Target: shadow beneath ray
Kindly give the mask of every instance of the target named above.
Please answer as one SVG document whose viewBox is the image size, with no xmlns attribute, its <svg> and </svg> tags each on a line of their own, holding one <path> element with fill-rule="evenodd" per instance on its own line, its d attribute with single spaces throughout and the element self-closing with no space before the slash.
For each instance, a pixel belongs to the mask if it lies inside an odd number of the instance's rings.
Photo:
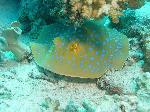
<svg viewBox="0 0 150 112">
<path fill-rule="evenodd" d="M 56 82 L 60 81 L 64 81 L 72 83 L 95 83 L 96 85 L 97 79 L 93 79 L 85 78 L 74 77 L 66 76 L 54 73 L 41 67 L 37 65 L 39 72 L 44 73 L 40 76 L 36 77 L 36 79 L 40 79 L 47 80 L 47 81 L 55 83 Z"/>
</svg>

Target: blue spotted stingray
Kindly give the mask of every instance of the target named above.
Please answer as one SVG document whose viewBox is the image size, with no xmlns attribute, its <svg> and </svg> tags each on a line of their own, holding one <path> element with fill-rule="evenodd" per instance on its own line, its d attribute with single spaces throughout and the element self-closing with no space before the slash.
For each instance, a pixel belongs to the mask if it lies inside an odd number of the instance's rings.
<svg viewBox="0 0 150 112">
<path fill-rule="evenodd" d="M 33 56 L 35 61 L 38 65 L 55 73 L 62 75 L 74 77 L 87 78 L 97 78 L 103 75 L 107 70 L 112 69 L 118 69 L 122 67 L 128 55 L 128 51 L 129 47 L 128 44 L 128 40 L 126 36 L 113 29 L 110 29 L 94 22 L 87 22 L 84 24 L 79 28 L 75 29 L 74 27 L 70 26 L 66 26 L 59 24 L 54 24 L 44 27 L 40 34 L 37 41 L 33 42 L 30 43 Z"/>
</svg>

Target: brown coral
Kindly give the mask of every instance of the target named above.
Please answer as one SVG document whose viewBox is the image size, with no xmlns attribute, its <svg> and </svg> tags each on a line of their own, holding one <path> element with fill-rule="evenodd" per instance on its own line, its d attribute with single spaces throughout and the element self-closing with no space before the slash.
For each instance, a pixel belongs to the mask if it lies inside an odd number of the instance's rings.
<svg viewBox="0 0 150 112">
<path fill-rule="evenodd" d="M 70 8 L 72 13 L 70 19 L 75 20 L 84 19 L 82 18 L 89 19 L 95 19 L 100 18 L 104 15 L 109 15 L 112 20 L 112 22 L 117 23 L 119 22 L 118 17 L 122 15 L 121 11 L 127 7 L 134 8 L 136 8 L 142 6 L 144 2 L 144 0 L 66 0 L 66 3 L 70 4 L 71 8 Z M 126 5 L 127 4 L 129 5 Z"/>
</svg>

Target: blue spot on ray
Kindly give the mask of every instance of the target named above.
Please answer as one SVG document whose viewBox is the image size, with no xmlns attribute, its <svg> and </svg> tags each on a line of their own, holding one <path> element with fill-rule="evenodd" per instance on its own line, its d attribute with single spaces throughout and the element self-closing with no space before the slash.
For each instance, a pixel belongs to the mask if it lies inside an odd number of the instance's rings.
<svg viewBox="0 0 150 112">
<path fill-rule="evenodd" d="M 103 49 L 102 48 L 102 53 L 105 53 L 107 51 Z"/>
<path fill-rule="evenodd" d="M 94 59 L 94 57 L 91 57 L 90 60 L 93 61 Z"/>
<path fill-rule="evenodd" d="M 99 34 L 95 34 L 97 35 L 94 37 L 99 38 Z"/>
<path fill-rule="evenodd" d="M 106 45 L 106 42 L 103 42 L 103 45 Z"/>
<path fill-rule="evenodd" d="M 53 60 L 54 56 L 54 55 L 52 55 L 51 57 Z"/>
<path fill-rule="evenodd" d="M 80 62 L 80 67 L 84 67 L 83 66 L 84 61 L 82 59 Z"/>
<path fill-rule="evenodd" d="M 80 34 L 79 37 L 83 37 L 83 34 Z"/>
<path fill-rule="evenodd" d="M 90 37 L 94 37 L 94 34 L 90 34 Z"/>
<path fill-rule="evenodd" d="M 56 55 L 56 58 L 59 59 L 58 55 Z"/>
<path fill-rule="evenodd" d="M 90 64 L 87 66 L 90 68 L 92 68 L 92 65 Z"/>
<path fill-rule="evenodd" d="M 102 59 L 104 57 L 104 53 L 102 53 L 101 56 Z"/>
<path fill-rule="evenodd" d="M 97 50 L 95 54 L 98 55 L 99 53 Z"/>
<path fill-rule="evenodd" d="M 90 47 L 89 50 L 90 51 L 92 51 L 94 49 Z"/>
<path fill-rule="evenodd" d="M 83 67 L 83 63 L 80 63 L 80 67 Z"/>
</svg>

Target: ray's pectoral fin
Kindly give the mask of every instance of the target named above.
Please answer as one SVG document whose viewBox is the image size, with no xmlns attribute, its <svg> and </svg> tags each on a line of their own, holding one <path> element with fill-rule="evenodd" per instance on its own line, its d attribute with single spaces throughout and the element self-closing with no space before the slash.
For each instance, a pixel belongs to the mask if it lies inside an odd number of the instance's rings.
<svg viewBox="0 0 150 112">
<path fill-rule="evenodd" d="M 38 65 L 39 64 L 41 66 L 43 66 L 44 62 L 45 61 L 43 61 L 48 51 L 49 47 L 46 45 L 33 42 L 32 43 L 31 41 L 30 46 L 32 50 L 32 53 L 34 57 L 34 59 Z"/>
<path fill-rule="evenodd" d="M 55 37 L 57 38 L 54 38 L 53 42 L 56 47 L 57 48 L 61 48 L 63 43 L 61 38 L 59 37 Z"/>
</svg>

